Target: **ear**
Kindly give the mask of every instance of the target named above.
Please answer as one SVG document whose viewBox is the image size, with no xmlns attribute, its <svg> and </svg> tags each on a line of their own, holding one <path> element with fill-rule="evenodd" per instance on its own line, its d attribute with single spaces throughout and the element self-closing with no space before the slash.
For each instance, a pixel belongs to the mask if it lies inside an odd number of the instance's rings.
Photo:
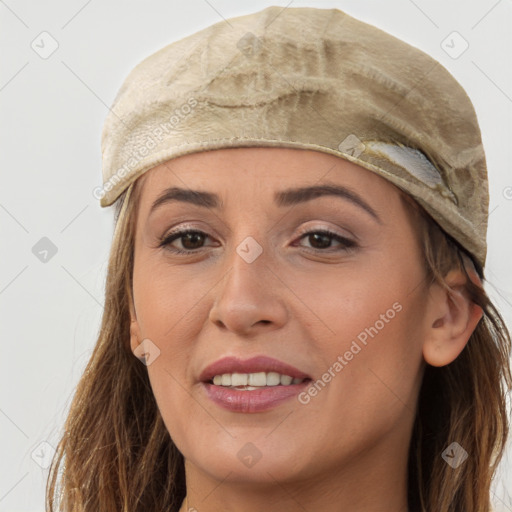
<svg viewBox="0 0 512 512">
<path fill-rule="evenodd" d="M 141 333 L 140 327 L 136 318 L 136 315 L 132 299 L 130 298 L 129 302 L 131 323 L 130 326 L 130 346 L 133 353 L 138 346 L 139 346 L 143 339 Z"/>
<path fill-rule="evenodd" d="M 483 310 L 470 299 L 464 285 L 467 279 L 461 270 L 453 270 L 446 277 L 446 281 L 451 290 L 447 290 L 437 283 L 431 286 L 427 303 L 426 328 L 426 334 L 423 346 L 423 355 L 426 362 L 432 366 L 441 367 L 449 364 L 457 358 L 468 342 L 470 337 L 483 315 Z M 476 283 L 472 274 L 471 280 L 482 287 L 481 279 Z"/>
</svg>

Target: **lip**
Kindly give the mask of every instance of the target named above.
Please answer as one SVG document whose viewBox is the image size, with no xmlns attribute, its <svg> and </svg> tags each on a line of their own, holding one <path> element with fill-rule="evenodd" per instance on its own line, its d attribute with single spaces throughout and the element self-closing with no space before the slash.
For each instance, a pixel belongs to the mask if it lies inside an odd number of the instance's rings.
<svg viewBox="0 0 512 512">
<path fill-rule="evenodd" d="M 201 383 L 209 399 L 219 406 L 232 412 L 243 413 L 256 413 L 271 410 L 300 393 L 311 382 L 308 380 L 298 384 L 294 384 L 286 386 L 282 385 L 268 387 L 256 390 L 243 391 L 215 385 L 208 383 Z"/>
<path fill-rule="evenodd" d="M 209 399 L 219 406 L 232 412 L 245 413 L 256 413 L 273 409 L 296 395 L 310 383 L 311 377 L 298 369 L 281 361 L 265 356 L 259 356 L 246 360 L 242 360 L 235 357 L 229 357 L 223 358 L 206 367 L 200 375 L 201 384 Z M 255 390 L 241 390 L 215 385 L 210 382 L 214 376 L 229 373 L 254 373 L 263 372 L 275 372 L 306 380 L 299 384 L 271 386 Z"/>
<path fill-rule="evenodd" d="M 298 369 L 290 365 L 276 359 L 265 356 L 258 356 L 245 360 L 234 357 L 227 357 L 220 359 L 206 367 L 201 373 L 199 377 L 199 381 L 206 382 L 212 380 L 215 375 L 220 375 L 228 373 L 246 373 L 269 372 L 276 372 L 281 374 L 288 375 L 294 378 L 310 379 L 311 377 Z"/>
</svg>

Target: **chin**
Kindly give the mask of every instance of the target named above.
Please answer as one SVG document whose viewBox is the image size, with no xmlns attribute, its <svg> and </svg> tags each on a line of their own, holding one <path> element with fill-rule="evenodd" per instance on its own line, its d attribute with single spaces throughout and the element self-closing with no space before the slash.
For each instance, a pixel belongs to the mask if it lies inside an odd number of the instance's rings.
<svg viewBox="0 0 512 512">
<path fill-rule="evenodd" d="M 308 471 L 307 457 L 304 457 L 304 449 L 296 445 L 293 440 L 280 439 L 276 438 L 272 440 L 267 437 L 268 433 L 262 435 L 260 431 L 259 436 L 240 435 L 223 443 L 215 443 L 211 441 L 214 437 L 205 435 L 202 438 L 211 442 L 204 445 L 188 443 L 189 450 L 182 451 L 187 461 L 201 471 L 207 474 L 215 480 L 241 483 L 264 484 L 290 481 L 305 478 Z"/>
</svg>

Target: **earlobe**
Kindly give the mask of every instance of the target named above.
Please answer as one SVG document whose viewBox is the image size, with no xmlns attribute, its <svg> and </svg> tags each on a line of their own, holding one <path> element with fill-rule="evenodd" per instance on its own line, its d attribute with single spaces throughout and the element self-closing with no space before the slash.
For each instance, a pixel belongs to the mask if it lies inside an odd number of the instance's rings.
<svg viewBox="0 0 512 512">
<path fill-rule="evenodd" d="M 465 347 L 483 314 L 483 310 L 469 298 L 464 286 L 465 278 L 460 272 L 448 274 L 446 280 L 450 287 L 449 291 L 437 284 L 433 285 L 429 298 L 429 304 L 427 314 L 427 333 L 424 340 L 423 349 L 423 355 L 426 362 L 433 366 L 440 367 L 449 364 L 455 360 Z"/>
<path fill-rule="evenodd" d="M 138 346 L 139 346 L 143 339 L 141 335 L 140 329 L 135 313 L 132 301 L 130 299 L 130 315 L 131 319 L 130 330 L 130 347 L 133 353 Z"/>
<path fill-rule="evenodd" d="M 132 318 L 130 328 L 130 346 L 133 353 L 137 347 L 138 347 L 142 340 L 142 338 L 140 335 L 140 331 L 137 320 Z"/>
</svg>

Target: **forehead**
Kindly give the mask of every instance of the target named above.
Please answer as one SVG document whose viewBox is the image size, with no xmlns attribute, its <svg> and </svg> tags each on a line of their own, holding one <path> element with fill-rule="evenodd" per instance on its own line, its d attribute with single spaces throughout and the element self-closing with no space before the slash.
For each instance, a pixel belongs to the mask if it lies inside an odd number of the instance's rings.
<svg viewBox="0 0 512 512">
<path fill-rule="evenodd" d="M 249 199 L 255 196 L 272 200 L 274 191 L 286 188 L 325 183 L 339 184 L 372 194 L 382 195 L 397 194 L 398 188 L 380 176 L 356 164 L 336 156 L 318 151 L 287 148 L 257 147 L 255 148 L 232 148 L 188 154 L 163 163 L 149 170 L 137 180 L 137 187 L 143 202 L 152 201 L 162 190 L 172 186 L 194 189 L 206 189 L 226 197 L 247 195 Z"/>
</svg>

